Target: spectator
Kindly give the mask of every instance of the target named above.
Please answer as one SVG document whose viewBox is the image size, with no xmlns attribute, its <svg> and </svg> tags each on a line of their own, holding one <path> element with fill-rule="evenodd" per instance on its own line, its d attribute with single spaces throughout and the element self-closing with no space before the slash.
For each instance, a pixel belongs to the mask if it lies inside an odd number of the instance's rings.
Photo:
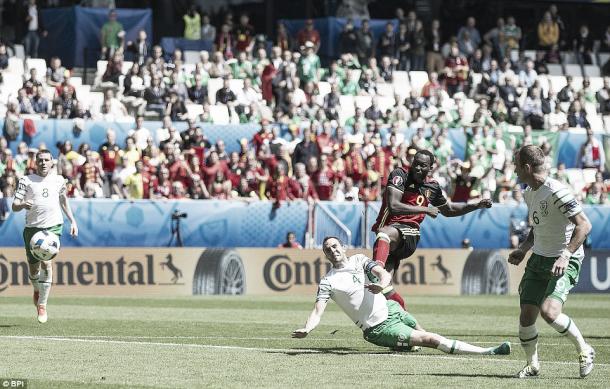
<svg viewBox="0 0 610 389">
<path fill-rule="evenodd" d="M 117 85 L 119 84 L 119 79 L 122 74 L 123 61 L 123 57 L 120 51 L 115 51 L 112 56 L 110 60 L 108 61 L 106 70 L 102 77 L 102 82 L 107 83 L 111 83 Z"/>
<path fill-rule="evenodd" d="M 587 139 L 580 147 L 578 158 L 579 167 L 586 169 L 596 169 L 602 172 L 605 172 L 605 152 L 603 144 L 595 137 L 592 130 L 588 127 L 587 132 Z"/>
<path fill-rule="evenodd" d="M 543 18 L 538 25 L 538 34 L 539 50 L 549 50 L 554 45 L 558 44 L 559 40 L 559 28 L 558 24 L 554 21 L 549 10 L 543 16 Z"/>
<path fill-rule="evenodd" d="M 286 241 L 278 245 L 278 248 L 289 248 L 304 249 L 296 239 L 296 234 L 291 231 L 287 233 L 286 237 Z"/>
<path fill-rule="evenodd" d="M 366 63 L 367 59 L 373 56 L 374 52 L 374 39 L 372 31 L 370 30 L 369 21 L 365 19 L 366 20 L 362 20 L 360 29 L 357 33 L 358 41 L 358 50 L 357 55 L 360 63 Z"/>
<path fill-rule="evenodd" d="M 496 20 L 496 26 L 483 35 L 483 39 L 488 45 L 492 47 L 496 57 L 499 58 L 504 58 L 505 54 L 505 34 L 504 36 L 505 25 L 504 18 L 501 17 Z"/>
<path fill-rule="evenodd" d="M 230 78 L 223 78 L 223 87 L 218 90 L 216 94 L 216 100 L 217 104 L 219 103 L 227 105 L 235 101 L 237 98 L 235 94 L 230 87 Z"/>
<path fill-rule="evenodd" d="M 458 42 L 462 41 L 463 42 L 469 42 L 473 45 L 473 50 L 479 46 L 481 42 L 481 37 L 479 32 L 476 27 L 476 21 L 474 17 L 468 17 L 466 25 L 461 27 L 458 32 L 457 38 Z"/>
<path fill-rule="evenodd" d="M 411 51 L 411 70 L 417 71 L 421 71 L 425 70 L 426 41 L 425 33 L 423 28 L 423 24 L 421 20 L 417 20 L 415 24 L 415 29 L 411 35 L 411 45 L 410 43 Z"/>
<path fill-rule="evenodd" d="M 113 8 L 109 13 L 109 19 L 103 26 L 101 30 L 101 35 L 102 58 L 108 59 L 113 57 L 115 53 L 122 45 L 125 34 L 124 28 L 121 23 L 117 21 L 117 12 Z"/>
<path fill-rule="evenodd" d="M 596 95 L 597 102 L 599 103 L 600 109 L 600 113 L 605 116 L 610 114 L 610 77 L 605 77 L 603 81 L 603 88 L 598 91 Z"/>
<path fill-rule="evenodd" d="M 295 147 L 292 158 L 293 168 L 299 163 L 305 164 L 311 157 L 319 157 L 319 150 L 317 144 L 312 140 L 315 136 L 311 128 L 312 127 L 306 127 L 303 131 L 303 137 L 302 141 L 298 143 Z"/>
<path fill-rule="evenodd" d="M 163 115 L 166 107 L 165 101 L 166 97 L 166 88 L 161 85 L 161 78 L 155 74 L 152 78 L 152 82 L 151 86 L 145 89 L 144 94 L 144 98 L 147 104 L 146 109 L 158 113 L 160 116 Z"/>
<path fill-rule="evenodd" d="M 40 40 L 40 36 L 46 37 L 48 32 L 44 29 L 38 6 L 37 7 L 36 0 L 28 0 L 27 15 L 24 22 L 27 24 L 27 32 L 24 38 L 24 48 L 26 56 L 32 58 L 38 58 L 38 51 Z"/>
<path fill-rule="evenodd" d="M 469 69 L 468 62 L 460 53 L 458 46 L 455 43 L 451 48 L 450 55 L 446 58 L 444 71 L 445 81 L 445 86 L 451 98 L 455 93 L 464 91 L 464 85 L 468 75 Z"/>
<path fill-rule="evenodd" d="M 549 129 L 552 131 L 560 131 L 568 129 L 568 123 L 567 116 L 561 109 L 560 104 L 556 104 L 555 107 L 554 112 L 550 113 L 548 123 L 549 121 Z"/>
<path fill-rule="evenodd" d="M 233 58 L 234 40 L 232 34 L 230 30 L 230 26 L 224 23 L 221 27 L 220 33 L 216 35 L 215 51 L 219 52 L 223 56 L 228 59 Z"/>
<path fill-rule="evenodd" d="M 342 54 L 346 53 L 355 54 L 357 53 L 358 45 L 358 36 L 353 23 L 353 19 L 348 19 L 340 36 L 340 53 Z"/>
<path fill-rule="evenodd" d="M 407 26 L 404 22 L 399 24 L 399 29 L 396 35 L 396 51 L 395 56 L 398 61 L 398 70 L 405 71 L 409 71 L 411 67 L 410 62 L 410 47 L 412 38 L 412 34 L 407 31 Z"/>
<path fill-rule="evenodd" d="M 66 70 L 61 64 L 61 59 L 58 57 L 52 57 L 50 61 L 50 65 L 47 70 L 46 79 L 46 83 L 52 87 L 56 87 L 60 85 L 64 82 Z"/>
<path fill-rule="evenodd" d="M 378 40 L 377 47 L 377 55 L 380 59 L 382 56 L 395 57 L 396 43 L 396 35 L 394 31 L 394 26 L 392 22 L 386 23 L 384 32 L 381 35 Z"/>
<path fill-rule="evenodd" d="M 251 53 L 253 47 L 254 27 L 250 24 L 250 20 L 248 14 L 242 14 L 240 17 L 239 24 L 234 28 L 234 32 L 236 41 L 236 50 L 239 54 L 239 52 L 246 52 Z"/>
<path fill-rule="evenodd" d="M 210 22 L 210 18 L 209 14 L 203 12 L 202 16 L 201 35 L 201 39 L 207 41 L 214 42 L 216 37 L 216 27 L 211 24 Z"/>
<path fill-rule="evenodd" d="M 150 44 L 147 39 L 147 34 L 145 30 L 140 30 L 138 33 L 138 39 L 134 42 L 128 40 L 126 47 L 126 51 L 133 53 L 134 64 L 135 63 L 141 66 L 145 64 L 150 56 L 151 49 Z"/>
<path fill-rule="evenodd" d="M 579 100 L 574 100 L 571 105 L 568 112 L 568 125 L 573 128 L 577 127 L 581 128 L 590 129 L 590 125 L 586 117 L 586 112 L 582 108 L 582 106 Z"/>
<path fill-rule="evenodd" d="M 584 24 L 579 28 L 579 33 L 573 43 L 575 52 L 577 53 L 579 64 L 592 64 L 593 40 L 590 34 L 588 26 Z"/>
<path fill-rule="evenodd" d="M 188 40 L 201 40 L 201 18 L 196 5 L 192 4 L 189 8 L 188 12 L 183 16 L 184 28 L 184 38 Z"/>
<path fill-rule="evenodd" d="M 6 46 L 5 44 L 0 42 L 0 71 L 2 71 L 8 68 L 9 64 L 9 55 L 7 52 Z"/>
<path fill-rule="evenodd" d="M 514 16 L 510 16 L 507 18 L 507 22 L 502 31 L 503 35 L 504 47 L 505 45 L 504 53 L 510 53 L 511 50 L 519 50 L 520 46 L 520 41 L 522 37 L 522 33 L 521 28 L 516 25 Z"/>
<path fill-rule="evenodd" d="M 320 40 L 320 35 L 318 31 L 314 27 L 314 23 L 312 19 L 306 19 L 304 28 L 300 30 L 297 34 L 297 42 L 300 47 L 304 46 L 308 42 L 312 42 L 314 51 L 316 54 L 319 49 L 321 41 Z"/>
<path fill-rule="evenodd" d="M 427 53 L 426 62 L 426 69 L 429 73 L 434 72 L 441 73 L 444 66 L 444 62 L 441 50 L 443 44 L 442 39 L 442 33 L 440 29 L 440 23 L 438 19 L 432 20 L 430 29 L 427 34 L 426 43 L 427 43 L 426 48 Z"/>
<path fill-rule="evenodd" d="M 319 72 L 321 68 L 321 63 L 319 58 L 315 52 L 315 45 L 312 41 L 307 41 L 304 46 L 304 51 L 303 55 L 300 60 L 298 66 L 298 71 L 299 77 L 302 83 L 313 82 L 317 82 L 319 79 Z"/>
</svg>

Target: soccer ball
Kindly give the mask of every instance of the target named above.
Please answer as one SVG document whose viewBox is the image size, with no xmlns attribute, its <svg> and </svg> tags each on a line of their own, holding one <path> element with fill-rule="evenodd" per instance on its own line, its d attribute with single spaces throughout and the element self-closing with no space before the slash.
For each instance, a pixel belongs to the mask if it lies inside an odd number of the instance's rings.
<svg viewBox="0 0 610 389">
<path fill-rule="evenodd" d="M 30 251 L 35 258 L 42 261 L 47 261 L 52 259 L 58 254 L 60 247 L 60 242 L 59 237 L 55 234 L 51 232 L 47 231 L 40 231 L 35 233 L 30 242 Z"/>
</svg>

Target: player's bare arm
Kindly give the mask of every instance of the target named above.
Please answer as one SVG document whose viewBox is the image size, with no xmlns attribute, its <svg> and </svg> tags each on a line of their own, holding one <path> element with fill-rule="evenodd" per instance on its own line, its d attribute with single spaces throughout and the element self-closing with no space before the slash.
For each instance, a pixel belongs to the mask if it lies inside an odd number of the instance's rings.
<svg viewBox="0 0 610 389">
<path fill-rule="evenodd" d="M 434 218 L 436 217 L 439 211 L 436 207 L 426 207 L 409 205 L 402 203 L 401 199 L 404 193 L 399 190 L 388 185 L 385 196 L 387 196 L 389 212 L 394 215 L 426 214 Z"/>
<path fill-rule="evenodd" d="M 371 273 L 376 276 L 379 281 L 369 284 L 365 286 L 370 292 L 376 294 L 381 292 L 387 287 L 391 284 L 392 278 L 389 272 L 387 272 L 381 265 L 376 265 L 371 269 Z"/>
<path fill-rule="evenodd" d="M 575 226 L 571 239 L 566 248 L 557 259 L 554 264 L 551 271 L 554 276 L 562 276 L 568 266 L 570 258 L 574 252 L 576 252 L 583 243 L 592 227 L 588 217 L 582 212 L 579 213 L 569 218 L 569 219 Z"/>
<path fill-rule="evenodd" d="M 29 210 L 33 205 L 33 203 L 29 200 L 25 200 L 15 199 L 13 202 L 11 207 L 13 212 L 18 212 L 24 209 Z"/>
<path fill-rule="evenodd" d="M 78 237 L 78 228 L 77 224 L 70 207 L 67 195 L 65 192 L 59 195 L 60 205 L 62 210 L 70 222 L 70 234 L 74 237 Z"/>
<path fill-rule="evenodd" d="M 319 323 L 327 305 L 328 301 L 326 300 L 318 300 L 315 304 L 313 309 L 308 318 L 306 322 L 305 327 L 293 331 L 292 336 L 294 338 L 303 338 L 307 336 L 309 332 L 316 328 Z"/>
<path fill-rule="evenodd" d="M 448 217 L 458 217 L 477 210 L 492 207 L 492 201 L 489 199 L 483 199 L 478 202 L 473 204 L 463 203 L 453 203 L 449 202 L 439 207 L 440 212 L 443 216 Z"/>
</svg>

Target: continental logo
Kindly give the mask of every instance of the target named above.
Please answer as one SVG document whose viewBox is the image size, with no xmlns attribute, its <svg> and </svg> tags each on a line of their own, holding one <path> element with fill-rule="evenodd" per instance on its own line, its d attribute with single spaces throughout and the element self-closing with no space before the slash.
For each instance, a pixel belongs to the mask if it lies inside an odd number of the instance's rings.
<svg viewBox="0 0 610 389">
<path fill-rule="evenodd" d="M 268 258 L 265 263 L 263 269 L 263 276 L 265 283 L 271 290 L 280 292 L 289 290 L 292 286 L 309 285 L 317 285 L 321 279 L 331 268 L 331 264 L 325 259 L 319 257 L 312 261 L 304 261 L 296 260 L 286 255 L 275 255 Z M 428 284 L 426 267 L 425 266 L 426 260 L 424 256 L 419 256 L 401 261 L 399 268 L 393 275 L 393 281 L 394 285 L 423 285 Z M 444 279 L 443 285 L 447 283 L 447 278 Z"/>
<path fill-rule="evenodd" d="M 122 256 L 115 259 L 95 261 L 83 261 L 77 262 L 54 260 L 54 285 L 106 286 L 121 285 L 132 286 L 163 285 L 183 285 L 182 272 L 173 264 L 171 254 L 164 257 L 163 260 L 155 258 L 154 254 L 146 254 L 144 258 L 129 260 Z M 28 266 L 26 261 L 8 261 L 4 255 L 0 253 L 0 293 L 12 286 L 21 286 L 30 284 L 28 276 Z"/>
</svg>

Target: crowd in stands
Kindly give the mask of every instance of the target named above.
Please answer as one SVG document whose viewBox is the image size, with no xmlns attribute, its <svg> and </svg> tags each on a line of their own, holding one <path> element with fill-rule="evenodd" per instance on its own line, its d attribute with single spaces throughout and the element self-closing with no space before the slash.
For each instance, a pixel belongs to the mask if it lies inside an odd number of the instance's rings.
<svg viewBox="0 0 610 389">
<path fill-rule="evenodd" d="M 259 39 L 246 14 L 234 21 L 230 12 L 218 28 L 210 25 L 209 17 L 192 10 L 185 16 L 185 37 L 195 39 L 205 36 L 216 41 L 213 52 L 202 51 L 196 61 L 189 63 L 180 50 L 164 54 L 160 46 L 151 46 L 144 30 L 135 42 L 125 42 L 123 28 L 112 11 L 100 34 L 106 66 L 94 87 L 103 93 L 101 101 L 89 101 L 58 58 L 52 59 L 44 76 L 34 67 L 6 107 L 4 137 L 0 138 L 0 187 L 5 197 L 11 196 L 20 176 L 35 171 L 35 150 L 22 142 L 15 156 L 8 147 L 10 127 L 22 118 L 73 118 L 77 127 L 86 119 L 113 121 L 135 118 L 135 124 L 125 144 L 117 144 L 115 131 L 107 130 L 107 141 L 95 151 L 85 142 L 75 149 L 69 140 L 58 145 L 57 170 L 68 180 L 69 196 L 91 198 L 107 197 L 134 199 L 272 199 L 278 204 L 291 199 L 355 201 L 379 201 L 391 169 L 409 164 L 418 149 L 432 149 L 438 161 L 433 175 L 453 201 L 465 202 L 487 197 L 501 203 L 514 203 L 520 200 L 512 156 L 518 146 L 534 143 L 546 150 L 554 177 L 571 184 L 579 198 L 588 204 L 606 204 L 609 186 L 603 145 L 593 133 L 610 129 L 610 79 L 575 76 L 547 77 L 551 65 L 561 62 L 560 43 L 569 40 L 556 7 L 552 6 L 538 26 L 538 48 L 530 58 L 520 46 L 522 34 L 515 17 L 499 18 L 494 29 L 482 34 L 472 16 L 446 40 L 441 21 L 435 20 L 426 27 L 413 10 L 405 16 L 398 11 L 398 29 L 388 22 L 384 33 L 375 39 L 365 19 L 358 29 L 350 19 L 340 37 L 340 55 L 323 68 L 318 52 L 322 39 L 312 20 L 294 37 L 280 23 L 270 51 L 264 39 Z M 570 128 L 581 128 L 589 134 L 577 157 L 587 179 L 576 186 L 565 166 L 552 164 L 553 146 L 547 135 Z M 250 139 L 242 138 L 240 152 L 227 153 L 222 139 L 211 145 L 200 123 L 219 123 L 260 123 L 260 130 Z M 590 64 L 594 60 L 593 41 L 585 24 L 573 41 L 579 64 Z M 463 129 L 467 140 L 465 160 L 455 159 L 449 129 Z M 0 69 L 7 69 L 9 60 L 5 46 L 0 44 Z M 610 50 L 610 26 L 605 36 L 597 37 L 603 50 Z M 144 119 L 161 119 L 160 128 L 145 128 Z M 174 126 L 175 121 L 188 121 L 188 129 L 179 132 Z M 415 134 L 404 137 L 407 127 Z"/>
</svg>

